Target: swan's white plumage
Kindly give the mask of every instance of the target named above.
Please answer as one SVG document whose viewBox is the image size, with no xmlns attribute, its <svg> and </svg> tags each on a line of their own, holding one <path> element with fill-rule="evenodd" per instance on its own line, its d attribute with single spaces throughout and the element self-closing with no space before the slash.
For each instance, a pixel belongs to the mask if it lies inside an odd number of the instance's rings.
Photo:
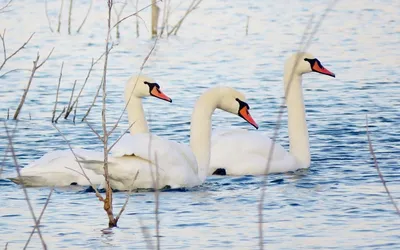
<svg viewBox="0 0 400 250">
<path fill-rule="evenodd" d="M 309 73 L 314 71 L 335 77 L 333 73 L 325 69 L 315 57 L 308 53 L 299 52 L 294 54 L 287 59 L 285 63 L 283 80 L 286 97 L 286 105 L 288 109 L 288 130 L 290 145 L 290 152 L 287 152 L 283 147 L 278 144 L 273 142 L 268 136 L 252 131 L 237 129 L 222 131 L 216 131 L 212 137 L 210 168 L 208 174 L 212 175 L 217 168 L 224 168 L 227 175 L 262 175 L 266 173 L 266 168 L 271 147 L 275 146 L 267 173 L 281 173 L 309 167 L 311 159 L 309 144 L 309 139 L 302 89 L 302 74 Z"/>
<path fill-rule="evenodd" d="M 217 168 L 224 168 L 229 175 L 262 175 L 265 173 L 269 152 L 269 151 L 274 144 L 275 146 L 268 173 L 277 173 L 297 170 L 298 166 L 296 159 L 287 152 L 281 145 L 273 143 L 271 139 L 267 136 L 254 131 L 249 131 L 242 129 L 222 130 L 218 129 L 213 132 L 212 140 L 210 168 L 209 175 L 211 175 Z"/>
<path fill-rule="evenodd" d="M 110 183 L 112 188 L 120 190 L 125 190 L 141 188 L 154 188 L 157 168 L 158 168 L 158 188 L 162 188 L 169 185 L 171 188 L 192 187 L 201 184 L 197 174 L 197 165 L 195 156 L 190 149 L 186 146 L 170 140 L 165 139 L 155 135 L 145 134 L 134 134 L 136 135 L 125 134 L 112 150 L 109 160 L 109 165 Z M 103 165 L 101 156 L 96 158 L 87 158 L 82 161 L 84 167 L 94 171 L 98 174 L 103 174 Z M 138 172 L 136 180 L 133 179 Z"/>
<path fill-rule="evenodd" d="M 82 171 L 73 154 L 70 150 L 56 150 L 58 151 L 53 151 L 46 154 L 20 170 L 23 184 L 27 186 L 68 186 L 75 182 L 78 185 L 90 185 L 86 178 L 82 175 Z M 93 184 L 98 185 L 103 184 L 104 179 L 103 175 L 99 175 L 90 170 L 85 170 L 85 172 Z M 101 157 L 102 153 L 98 152 L 75 148 L 74 152 L 79 155 L 92 158 Z M 18 176 L 9 179 L 17 183 L 21 182 Z"/>
</svg>

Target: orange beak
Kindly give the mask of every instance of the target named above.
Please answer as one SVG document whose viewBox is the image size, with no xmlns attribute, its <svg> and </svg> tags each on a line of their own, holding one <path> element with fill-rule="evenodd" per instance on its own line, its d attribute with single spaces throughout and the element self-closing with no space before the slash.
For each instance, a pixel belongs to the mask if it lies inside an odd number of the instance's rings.
<svg viewBox="0 0 400 250">
<path fill-rule="evenodd" d="M 257 124 L 251 116 L 249 112 L 247 107 L 246 106 L 242 108 L 239 112 L 240 116 L 257 129 L 259 128 Z"/>
<path fill-rule="evenodd" d="M 316 72 L 327 75 L 334 77 L 335 77 L 335 74 L 331 72 L 325 68 L 321 65 L 321 68 L 318 63 L 314 63 L 314 65 L 312 69 Z"/>
<path fill-rule="evenodd" d="M 168 96 L 163 93 L 158 89 L 155 87 L 151 90 L 150 94 L 151 92 L 151 95 L 163 100 L 167 101 L 172 103 L 172 99 L 168 97 Z"/>
</svg>

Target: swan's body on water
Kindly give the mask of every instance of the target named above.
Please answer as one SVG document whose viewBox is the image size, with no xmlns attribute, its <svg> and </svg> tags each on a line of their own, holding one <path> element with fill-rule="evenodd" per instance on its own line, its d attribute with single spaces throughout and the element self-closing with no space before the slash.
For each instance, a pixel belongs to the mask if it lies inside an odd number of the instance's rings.
<svg viewBox="0 0 400 250">
<path fill-rule="evenodd" d="M 309 53 L 295 53 L 286 60 L 283 77 L 285 93 L 287 93 L 286 102 L 288 113 L 288 130 L 290 146 L 290 152 L 286 151 L 282 146 L 272 141 L 268 136 L 257 131 L 248 131 L 243 129 L 221 130 L 221 129 L 214 131 L 212 138 L 211 155 L 209 175 L 216 173 L 223 169 L 223 173 L 227 175 L 262 175 L 266 174 L 267 164 L 271 148 L 274 147 L 268 170 L 268 173 L 281 173 L 309 167 L 311 161 L 310 154 L 309 141 L 302 87 L 302 75 L 311 72 L 316 72 L 334 77 L 333 73 L 323 67 L 319 60 Z"/>
<path fill-rule="evenodd" d="M 22 183 L 27 186 L 50 186 L 91 185 L 82 174 L 82 170 L 73 153 L 69 150 L 59 150 L 50 152 L 21 169 L 21 180 L 18 176 L 10 178 L 15 183 Z M 131 134 L 140 133 L 148 133 L 148 125 L 144 113 L 141 99 L 147 96 L 153 96 L 171 103 L 171 99 L 160 91 L 159 85 L 150 78 L 142 75 L 131 77 L 125 85 L 125 100 L 127 107 L 127 111 L 130 124 L 133 124 L 130 130 Z M 103 152 L 75 148 L 73 152 L 81 157 L 96 159 L 104 159 Z M 89 178 L 92 184 L 101 186 L 104 182 L 104 176 L 89 169 L 84 172 Z"/>
<path fill-rule="evenodd" d="M 124 190 L 128 190 L 142 188 L 162 188 L 166 187 L 175 188 L 188 188 L 200 185 L 205 181 L 208 172 L 210 156 L 211 118 L 214 110 L 218 108 L 241 117 L 257 128 L 259 128 L 249 113 L 249 107 L 245 100 L 244 95 L 230 87 L 215 87 L 208 90 L 200 96 L 195 105 L 191 119 L 190 142 L 190 146 L 153 135 L 148 133 L 144 134 L 126 135 L 122 138 L 122 142 L 111 152 L 113 156 L 109 160 L 109 170 L 110 184 L 113 189 Z M 84 167 L 99 174 L 103 174 L 103 165 L 102 158 L 93 159 L 82 156 L 82 162 Z"/>
</svg>

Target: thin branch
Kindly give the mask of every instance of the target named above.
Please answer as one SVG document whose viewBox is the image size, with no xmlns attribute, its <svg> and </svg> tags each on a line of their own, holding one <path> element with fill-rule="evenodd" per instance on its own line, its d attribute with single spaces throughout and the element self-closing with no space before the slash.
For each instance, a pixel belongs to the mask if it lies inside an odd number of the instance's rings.
<svg viewBox="0 0 400 250">
<path fill-rule="evenodd" d="M 48 7 L 47 0 L 45 0 L 45 9 L 46 17 L 48 22 L 48 26 L 50 30 L 52 33 L 54 32 L 51 26 L 51 23 L 50 18 L 48 14 Z"/>
<path fill-rule="evenodd" d="M 67 119 L 69 115 L 73 108 L 73 104 L 72 106 L 71 104 L 73 97 L 77 81 L 75 79 L 71 93 L 70 99 L 68 105 L 67 110 L 66 108 L 66 113 L 64 117 L 64 119 Z"/>
<path fill-rule="evenodd" d="M 398 206 L 397 205 L 386 184 L 386 182 L 381 171 L 379 166 L 377 160 L 373 147 L 372 142 L 370 137 L 370 133 L 368 127 L 368 117 L 366 114 L 366 129 L 369 147 L 369 150 L 373 159 L 374 163 L 374 165 L 378 173 L 380 179 L 391 202 L 393 205 L 398 215 L 400 215 L 400 211 Z"/>
<path fill-rule="evenodd" d="M 54 190 L 54 187 L 52 187 L 50 192 L 46 200 L 46 203 L 45 203 L 40 215 L 39 216 L 38 220 L 38 224 L 40 224 L 42 218 L 47 207 L 49 203 Z M 24 247 L 24 249 L 28 249 L 27 248 L 34 233 L 37 228 L 35 227 L 34 227 Z"/>
<path fill-rule="evenodd" d="M 94 0 L 91 0 L 90 3 L 90 5 L 86 15 L 84 19 L 79 27 L 77 31 L 78 34 L 85 23 L 88 17 L 92 7 L 93 1 Z"/>
<path fill-rule="evenodd" d="M 5 4 L 4 6 L 0 8 L 0 13 L 3 13 L 5 9 L 9 7 L 11 4 L 13 0 L 10 0 L 7 4 L 6 2 L 6 6 Z"/>
<path fill-rule="evenodd" d="M 152 4 L 150 4 L 137 11 L 136 12 L 129 15 L 125 17 L 120 20 L 113 26 L 112 27 L 110 31 L 112 30 L 118 25 L 122 22 L 129 18 L 133 16 L 136 16 L 143 20 L 144 23 L 144 20 L 139 16 L 137 14 L 146 9 L 152 6 Z M 157 0 L 156 3 L 160 2 L 161 1 L 163 0 Z"/>
<path fill-rule="evenodd" d="M 119 12 L 114 8 L 115 13 L 117 17 L 117 23 L 120 19 L 120 17 L 123 11 L 127 4 L 127 0 L 125 0 L 125 1 Z M 119 23 L 116 27 L 116 39 L 119 39 L 120 38 Z"/>
<path fill-rule="evenodd" d="M 53 48 L 48 55 L 46 59 L 44 59 L 38 66 L 39 54 L 38 52 L 36 59 L 33 63 L 33 67 L 26 89 L 25 89 L 20 102 L 17 108 L 13 117 L 14 121 L 15 120 L 17 119 L 20 112 L 25 101 L 26 97 L 31 85 L 35 72 L 48 60 L 52 53 L 54 49 L 55 48 Z"/>
<path fill-rule="evenodd" d="M 93 128 L 89 122 L 85 119 L 84 121 L 86 122 L 88 126 L 97 137 L 98 137 L 100 141 L 104 143 L 104 141 L 100 134 Z"/>
<path fill-rule="evenodd" d="M 172 29 L 168 34 L 169 37 L 172 33 L 175 35 L 176 35 L 181 26 L 183 22 L 190 13 L 197 8 L 202 1 L 203 0 L 193 0 L 190 5 L 183 17 L 179 20 L 179 21 Z"/>
<path fill-rule="evenodd" d="M 61 0 L 61 4 L 58 18 L 58 23 L 57 32 L 60 33 L 61 24 L 62 14 L 64 2 L 64 0 Z"/>
<path fill-rule="evenodd" d="M 121 121 L 123 115 L 128 106 L 133 95 L 133 93 L 136 87 L 137 81 L 136 82 L 134 87 L 133 87 L 128 100 L 125 105 L 125 106 L 113 128 L 109 131 L 108 136 L 110 136 L 118 126 L 120 121 Z M 158 41 L 158 37 L 156 37 L 153 46 L 150 51 L 145 58 L 140 68 L 139 75 L 141 74 L 145 65 L 152 53 Z"/>
<path fill-rule="evenodd" d="M 103 84 L 104 80 L 104 79 L 103 77 L 99 86 L 92 102 L 85 114 L 81 120 L 82 121 L 84 121 L 86 119 L 90 112 L 92 108 L 95 104 L 96 100 L 99 95 L 99 93 Z"/>
<path fill-rule="evenodd" d="M 267 181 L 270 165 L 275 146 L 274 146 L 269 149 L 268 159 L 266 164 L 264 176 L 262 179 L 261 189 L 260 200 L 258 208 L 259 216 L 258 214 L 259 221 L 258 225 L 259 237 L 259 248 L 262 250 L 264 249 L 263 224 L 263 209 L 264 205 L 265 193 Z M 338 1 L 339 0 L 333 0 L 333 2 L 327 7 L 325 11 L 321 16 L 303 47 L 302 46 L 307 33 L 312 23 L 312 17 L 308 24 L 304 33 L 302 37 L 300 47 L 300 51 L 306 51 L 310 45 L 313 38 L 325 17 Z M 290 78 L 287 89 L 285 91 L 285 95 L 281 104 L 280 107 L 272 141 L 275 142 L 282 118 L 283 110 L 285 106 L 286 99 L 288 95 L 295 71 L 299 62 L 300 58 L 299 56 L 295 59 L 295 64 L 293 68 L 291 73 Z"/>
<path fill-rule="evenodd" d="M 123 132 L 125 133 L 122 133 L 120 137 L 109 147 L 108 151 L 109 153 L 112 149 L 124 135 L 126 133 L 130 130 L 130 128 L 136 123 L 134 122 Z"/>
<path fill-rule="evenodd" d="M 14 70 L 10 70 L 5 73 L 1 75 L 0 74 L 0 79 L 7 75 L 7 74 L 18 71 L 27 71 L 31 72 L 31 70 L 29 69 L 12 69 Z"/>
<path fill-rule="evenodd" d="M 24 42 L 22 46 L 21 46 L 9 56 L 7 58 L 6 53 L 5 37 L 5 33 L 6 31 L 5 29 L 2 36 L 0 33 L 0 38 L 2 41 L 4 56 L 4 60 L 0 66 L 0 72 L 4 66 L 6 62 L 14 56 L 28 44 L 32 38 L 35 33 L 35 32 L 31 34 L 31 36 Z"/>
<path fill-rule="evenodd" d="M 59 90 L 61 82 L 62 76 L 62 74 L 64 62 L 62 62 L 62 63 L 59 76 L 58 85 L 56 94 L 56 98 L 53 111 L 52 118 L 52 124 L 54 121 L 55 116 L 58 100 Z"/>
<path fill-rule="evenodd" d="M 43 238 L 41 231 L 39 227 L 39 222 L 36 218 L 33 208 L 33 207 L 30 201 L 29 196 L 22 178 L 20 170 L 20 167 L 17 161 L 17 158 L 14 149 L 12 139 L 12 137 L 9 132 L 6 122 L 4 122 L 4 125 L 6 133 L 8 138 L 9 144 L 10 149 L 16 170 L 19 179 L 21 184 L 20 184 L 23 190 L 24 195 L 26 200 L 32 217 L 34 221 L 35 226 L 37 229 L 43 248 L 43 249 L 47 249 L 47 246 Z"/>
<path fill-rule="evenodd" d="M 58 123 L 59 118 L 63 115 L 66 110 L 66 109 L 65 105 L 62 111 L 59 115 L 55 120 L 54 123 Z"/>
<path fill-rule="evenodd" d="M 117 224 L 117 221 L 118 223 L 120 217 L 124 211 L 128 203 L 133 189 L 133 185 L 134 183 L 137 179 L 139 172 L 138 170 L 132 182 L 131 187 L 127 195 L 127 197 L 124 204 L 121 208 L 120 212 L 119 213 L 116 217 L 115 219 Z"/>
<path fill-rule="evenodd" d="M 83 173 L 79 173 L 82 174 L 89 183 L 93 190 L 95 191 L 96 195 L 96 196 L 99 200 L 104 202 L 104 200 L 103 198 L 97 189 L 93 184 L 90 179 L 87 175 L 79 160 L 77 156 L 73 150 L 71 145 L 65 136 L 58 127 L 54 124 L 53 125 L 53 126 L 60 134 L 64 140 L 67 144 L 71 152 L 73 153 L 74 157 L 78 164 L 82 172 Z"/>
<path fill-rule="evenodd" d="M 70 0 L 69 10 L 68 21 L 68 34 L 71 34 L 71 18 L 72 14 L 73 0 Z"/>
</svg>

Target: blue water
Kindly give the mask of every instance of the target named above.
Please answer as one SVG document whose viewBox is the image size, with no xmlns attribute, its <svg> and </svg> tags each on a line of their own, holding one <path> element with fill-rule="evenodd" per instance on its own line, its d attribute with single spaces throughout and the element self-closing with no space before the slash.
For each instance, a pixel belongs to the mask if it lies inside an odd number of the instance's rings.
<svg viewBox="0 0 400 250">
<path fill-rule="evenodd" d="M 400 55 L 399 2 L 391 0 L 363 1 L 340 1 L 323 22 L 309 49 L 325 66 L 336 74 L 336 78 L 313 74 L 304 75 L 303 83 L 312 158 L 310 170 L 268 176 L 264 209 L 264 244 L 269 249 L 395 249 L 400 247 L 400 221 L 382 186 L 370 156 L 365 127 L 365 118 L 368 113 L 371 136 L 380 167 L 395 200 L 400 201 L 399 165 L 400 161 Z M 208 87 L 223 85 L 235 87 L 246 94 L 253 117 L 260 126 L 260 132 L 272 136 L 283 93 L 282 79 L 284 59 L 298 48 L 302 33 L 313 13 L 318 19 L 326 6 L 319 1 L 297 0 L 285 1 L 203 1 L 183 24 L 177 36 L 159 39 L 155 50 L 144 68 L 144 73 L 156 79 L 164 92 L 173 99 L 172 105 L 149 97 L 144 103 L 152 133 L 187 144 L 191 111 L 195 100 Z M 91 1 L 74 1 L 71 26 L 72 34 L 67 33 L 69 1 L 65 1 L 60 34 L 49 30 L 43 3 L 23 0 L 13 2 L 8 12 L 0 13 L 0 30 L 6 29 L 7 55 L 20 46 L 32 32 L 37 32 L 27 47 L 7 62 L 0 75 L 12 69 L 30 69 L 38 51 L 43 59 L 54 46 L 54 53 L 37 73 L 27 97 L 13 141 L 19 164 L 23 166 L 52 150 L 68 148 L 51 123 L 51 119 L 61 64 L 64 68 L 58 108 L 58 113 L 67 105 L 73 84 L 77 80 L 76 95 L 84 81 L 92 59 L 103 54 L 107 11 L 105 1 L 94 1 L 92 10 L 80 33 L 76 33 Z M 261 177 L 245 176 L 241 177 L 209 177 L 202 186 L 188 190 L 161 192 L 160 197 L 160 240 L 162 249 L 256 249 L 258 245 L 258 206 L 260 194 Z M 102 233 L 108 222 L 101 204 L 92 193 L 81 187 L 56 188 L 41 224 L 42 235 L 50 249 L 96 249 L 100 248 L 137 249 L 147 248 L 146 236 L 155 244 L 154 192 L 133 193 L 117 228 L 108 233 Z M 128 77 L 139 72 L 140 65 L 155 42 L 149 38 L 150 10 L 141 13 L 146 25 L 140 20 L 140 37 L 136 38 L 135 19 L 129 19 L 120 26 L 121 38 L 117 40 L 110 56 L 108 75 L 108 102 L 107 115 L 110 127 L 117 120 L 123 107 L 123 87 Z M 32 230 L 33 222 L 21 188 L 5 179 L 0 181 L 0 248 L 9 242 L 8 249 L 21 249 Z M 102 146 L 96 136 L 80 120 L 93 99 L 101 79 L 103 60 L 95 67 L 79 102 L 76 121 L 60 119 L 58 126 L 74 146 L 100 150 Z M 13 114 L 28 80 L 30 72 L 22 70 L 10 73 L 0 79 L 0 121 L 12 129 L 16 123 L 6 119 L 8 110 Z M 214 127 L 240 127 L 252 129 L 239 118 L 217 111 L 213 117 Z M 49 192 L 50 188 L 28 188 L 29 195 L 38 216 Z M 56 31 L 60 1 L 48 1 L 48 11 L 52 27 Z M 101 130 L 101 107 L 99 99 L 88 119 L 97 130 Z M 171 25 L 177 21 L 189 3 L 172 2 Z M 288 143 L 285 112 L 277 141 L 287 149 Z M 11 157 L 6 157 L 2 177 L 16 174 Z M 114 199 L 115 212 L 125 203 L 126 192 L 117 192 Z M 121 125 L 110 139 L 115 140 L 127 127 L 127 118 L 125 114 Z M 0 152 L 5 152 L 8 142 L 1 124 Z M 129 1 L 122 16 L 134 13 L 134 1 Z M 36 233 L 30 244 L 31 248 L 41 248 L 40 241 Z M 245 34 L 247 16 L 249 16 L 249 35 Z M 149 1 L 139 1 L 139 8 L 147 5 Z M 148 234 L 143 233 L 141 224 L 147 229 Z M 0 0 L 0 6 L 9 1 Z"/>
</svg>

